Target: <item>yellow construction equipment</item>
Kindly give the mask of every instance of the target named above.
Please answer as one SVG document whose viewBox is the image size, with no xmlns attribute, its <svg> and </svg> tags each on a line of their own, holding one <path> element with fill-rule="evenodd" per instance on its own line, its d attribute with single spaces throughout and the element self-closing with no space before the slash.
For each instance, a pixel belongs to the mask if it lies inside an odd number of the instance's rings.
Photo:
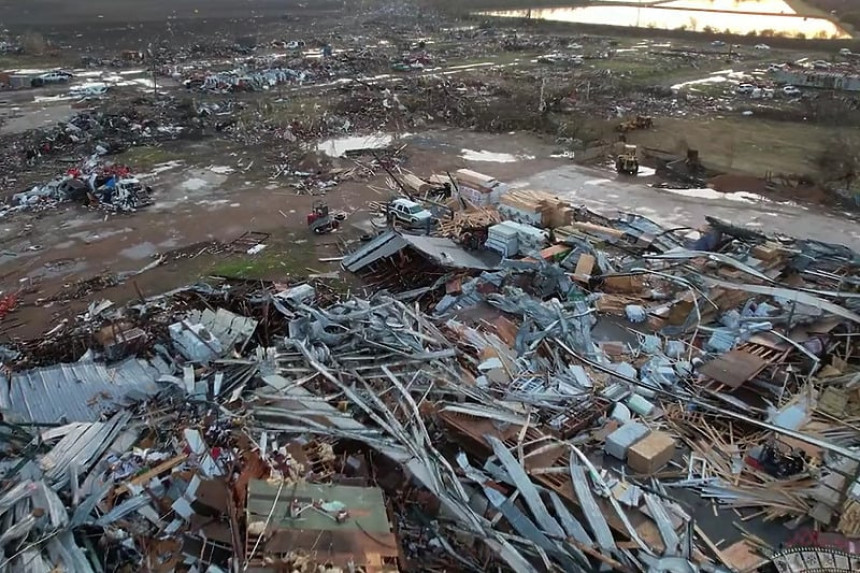
<svg viewBox="0 0 860 573">
<path fill-rule="evenodd" d="M 637 115 L 635 118 L 629 119 L 621 123 L 616 127 L 616 131 L 623 133 L 643 129 L 649 129 L 653 127 L 653 118 L 650 116 Z"/>
<path fill-rule="evenodd" d="M 616 157 L 616 171 L 621 174 L 630 175 L 637 175 L 639 171 L 638 150 L 636 145 L 624 144 L 622 150 Z"/>
</svg>

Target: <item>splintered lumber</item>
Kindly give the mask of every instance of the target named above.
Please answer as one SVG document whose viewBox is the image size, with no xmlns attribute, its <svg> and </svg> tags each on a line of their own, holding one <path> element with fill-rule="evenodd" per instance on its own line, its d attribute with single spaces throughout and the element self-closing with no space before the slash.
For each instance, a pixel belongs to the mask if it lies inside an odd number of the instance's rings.
<svg viewBox="0 0 860 573">
<path fill-rule="evenodd" d="M 635 297 L 600 293 L 594 304 L 599 311 L 615 315 L 624 315 L 626 306 L 628 305 L 641 303 L 641 299 Z"/>
<path fill-rule="evenodd" d="M 596 224 L 585 222 L 572 222 L 570 226 L 584 233 L 599 236 L 611 237 L 617 239 L 622 239 L 626 232 L 608 227 L 601 226 Z"/>
<path fill-rule="evenodd" d="M 500 223 L 502 219 L 499 213 L 494 208 L 474 207 L 470 209 L 461 211 L 455 211 L 452 217 L 448 219 L 441 220 L 437 227 L 437 231 L 440 236 L 451 238 L 457 238 L 461 236 L 466 229 L 474 228 L 488 227 Z"/>
<path fill-rule="evenodd" d="M 165 461 L 151 469 L 133 478 L 126 483 L 122 484 L 116 488 L 115 495 L 120 495 L 129 491 L 129 486 L 140 486 L 147 483 L 152 479 L 171 470 L 181 464 L 188 458 L 188 454 L 182 454 Z"/>
<path fill-rule="evenodd" d="M 721 564 L 729 566 L 727 560 L 720 549 L 718 548 L 698 525 L 694 523 L 694 529 L 699 539 L 703 541 L 708 548 Z"/>
</svg>

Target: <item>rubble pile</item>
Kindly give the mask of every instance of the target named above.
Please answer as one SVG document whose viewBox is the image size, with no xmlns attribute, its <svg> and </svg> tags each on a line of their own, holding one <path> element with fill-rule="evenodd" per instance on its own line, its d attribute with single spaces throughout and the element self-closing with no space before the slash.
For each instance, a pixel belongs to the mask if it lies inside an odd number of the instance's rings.
<svg viewBox="0 0 860 573">
<path fill-rule="evenodd" d="M 285 178 L 298 194 L 320 195 L 345 180 L 386 179 L 378 201 L 364 206 L 357 231 L 350 246 L 343 232 L 328 244 L 343 250 L 319 263 L 341 262 L 341 271 L 322 273 L 302 264 L 317 279 L 270 282 L 217 278 L 146 299 L 133 279 L 169 261 L 230 252 L 234 258 L 259 255 L 274 233 L 249 230 L 233 241 L 207 240 L 153 256 L 144 268 L 73 279 L 53 293 L 25 303 L 26 277 L 17 291 L 0 293 L 0 321 L 26 320 L 21 306 L 86 307 L 33 340 L 12 340 L 0 349 L 0 572 L 206 571 L 505 571 L 740 572 L 772 564 L 779 571 L 860 571 L 854 539 L 860 538 L 860 373 L 856 344 L 860 322 L 860 254 L 840 245 L 774 235 L 709 218 L 697 229 L 668 228 L 636 213 L 596 213 L 540 189 L 520 188 L 465 168 L 423 179 L 406 171 L 405 144 L 388 134 L 438 123 L 490 132 L 542 131 L 582 148 L 603 136 L 586 130 L 582 117 L 611 118 L 618 136 L 654 127 L 653 117 L 726 110 L 720 97 L 679 97 L 667 86 L 649 91 L 627 80 L 635 71 L 596 70 L 589 61 L 615 56 L 612 43 L 481 28 L 445 30 L 435 40 L 470 40 L 468 46 L 419 38 L 420 26 L 368 23 L 401 42 L 324 32 L 344 44 L 215 40 L 177 49 L 166 44 L 86 65 L 120 68 L 145 66 L 170 83 L 153 97 L 106 101 L 48 129 L 8 137 L 0 162 L 6 174 L 65 174 L 11 196 L 0 216 L 76 202 L 116 212 L 132 212 L 151 203 L 151 192 L 129 168 L 106 159 L 132 146 L 157 143 L 193 133 L 233 140 L 226 152 L 246 176 L 243 189 L 259 190 L 258 173 L 270 179 L 265 201 L 278 201 Z M 348 214 L 316 199 L 305 219 L 309 236 L 338 230 Z M 706 172 L 692 149 L 686 159 L 666 158 L 660 168 L 693 185 L 704 182 Z M 724 55 L 644 51 L 674 71 Z M 529 66 L 477 61 L 501 51 L 538 54 Z M 338 150 L 336 138 L 315 146 L 318 137 L 364 132 L 382 134 Z M 377 4 L 380 17 L 419 17 L 412 3 Z M 138 296 L 123 306 L 100 297 L 128 281 Z M 270 209 L 294 223 L 309 199 Z M 206 170 L 213 181 L 238 169 L 217 162 Z M 222 215 L 217 224 L 232 228 L 237 216 Z M 311 254 L 319 241 L 294 240 Z M 190 210 L 175 225 L 194 226 Z M 444 68 L 447 59 L 470 63 Z"/>
<path fill-rule="evenodd" d="M 344 50 L 322 57 L 322 53 L 311 55 L 321 57 L 292 57 L 280 54 L 266 55 L 264 54 L 238 62 L 237 67 L 226 70 L 209 70 L 208 62 L 185 63 L 182 67 L 184 72 L 177 71 L 169 73 L 170 77 L 182 76 L 185 88 L 215 93 L 251 92 L 262 91 L 284 85 L 294 85 L 299 86 L 331 81 L 341 78 L 359 77 L 383 68 L 387 62 L 386 56 L 369 48 Z"/>
<path fill-rule="evenodd" d="M 605 216 L 567 205 L 536 191 L 500 194 L 501 206 L 524 222 L 505 220 L 492 205 L 469 206 L 462 193 L 494 193 L 501 184 L 472 172 L 456 173 L 451 181 L 463 208 L 438 227 L 441 238 L 388 230 L 342 260 L 347 271 L 405 272 L 404 254 L 434 280 L 429 284 L 392 283 L 391 290 L 346 297 L 320 283 L 197 285 L 116 309 L 109 301 L 96 302 L 75 322 L 60 324 L 39 340 L 2 349 L 8 374 L 0 390 L 4 457 L 0 466 L 3 566 L 85 571 L 112 569 L 313 570 L 323 565 L 341 570 L 486 570 L 487 562 L 515 571 L 591 569 L 737 571 L 741 559 L 780 558 L 781 524 L 809 524 L 850 537 L 860 534 L 857 518 L 860 433 L 853 422 L 860 407 L 854 340 L 860 320 L 856 278 L 860 255 L 842 247 L 763 234 L 712 220 L 696 234 L 684 235 L 637 215 Z M 482 224 L 507 251 L 504 258 L 459 240 Z M 766 533 L 741 534 L 758 522 Z"/>
<path fill-rule="evenodd" d="M 5 135 L 1 140 L 6 144 L 0 158 L 0 165 L 7 174 L 33 167 L 45 160 L 52 159 L 57 160 L 63 155 L 74 154 L 80 157 L 87 157 L 94 153 L 101 155 L 116 154 L 138 145 L 152 144 L 177 138 L 185 129 L 180 107 L 173 98 L 154 101 L 143 100 L 123 109 L 88 110 L 77 113 L 67 122 L 62 122 L 51 128 L 33 131 L 23 138 L 13 135 Z"/>
<path fill-rule="evenodd" d="M 66 174 L 29 190 L 12 195 L 10 204 L 0 209 L 0 213 L 4 216 L 13 212 L 39 210 L 56 207 L 59 203 L 70 201 L 97 207 L 113 212 L 131 212 L 152 204 L 152 188 L 143 185 L 127 166 L 106 163 L 97 154 L 82 163 L 81 167 L 68 170 Z"/>
</svg>

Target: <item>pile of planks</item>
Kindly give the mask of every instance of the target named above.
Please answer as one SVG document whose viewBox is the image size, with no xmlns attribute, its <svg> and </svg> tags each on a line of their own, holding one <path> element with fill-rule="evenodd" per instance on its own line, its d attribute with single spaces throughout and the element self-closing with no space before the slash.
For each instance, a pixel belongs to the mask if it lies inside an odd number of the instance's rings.
<svg viewBox="0 0 860 573">
<path fill-rule="evenodd" d="M 529 221 L 519 221 L 525 222 L 546 228 L 555 228 L 570 224 L 573 219 L 574 209 L 570 204 L 555 196 L 545 191 L 522 189 L 515 189 L 504 194 L 500 199 L 500 209 L 522 214 Z"/>
<path fill-rule="evenodd" d="M 699 413 L 691 413 L 679 407 L 667 409 L 666 421 L 687 444 L 690 448 L 690 455 L 699 461 L 691 464 L 691 468 L 704 462 L 709 477 L 719 480 L 700 487 L 702 495 L 725 507 L 737 509 L 755 509 L 755 513 L 746 517 L 763 516 L 765 521 L 801 515 L 809 515 L 815 502 L 811 497 L 811 491 L 816 482 L 815 478 L 803 474 L 787 478 L 775 478 L 743 462 L 750 449 L 766 442 L 767 433 L 757 432 L 742 436 L 735 433 L 735 429 L 730 423 L 726 429 L 716 429 Z"/>
<path fill-rule="evenodd" d="M 440 236 L 450 238 L 459 238 L 465 230 L 471 227 L 488 227 L 500 223 L 502 219 L 498 211 L 490 207 L 471 207 L 464 210 L 454 211 L 451 218 L 441 219 L 437 227 L 437 232 Z"/>
</svg>

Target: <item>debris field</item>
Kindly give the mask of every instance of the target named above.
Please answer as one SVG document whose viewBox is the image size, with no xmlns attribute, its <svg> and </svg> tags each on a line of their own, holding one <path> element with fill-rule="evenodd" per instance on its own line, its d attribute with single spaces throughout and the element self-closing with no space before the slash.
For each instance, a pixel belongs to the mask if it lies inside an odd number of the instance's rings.
<svg viewBox="0 0 860 573">
<path fill-rule="evenodd" d="M 767 87 L 760 67 L 775 58 L 755 47 L 629 39 L 456 18 L 418 2 L 369 2 L 354 13 L 328 3 L 284 13 L 271 1 L 246 18 L 216 2 L 210 14 L 168 18 L 168 31 L 149 34 L 155 5 L 138 11 L 138 23 L 92 40 L 49 18 L 42 34 L 4 31 L 0 126 L 0 222 L 0 569 L 1 573 L 437 571 L 724 573 L 860 571 L 860 255 L 848 230 L 843 244 L 781 230 L 655 208 L 627 211 L 617 189 L 660 191 L 699 206 L 713 200 L 770 215 L 813 216 L 850 230 L 854 171 L 846 162 L 791 172 L 739 169 L 718 161 L 678 133 L 652 147 L 670 121 L 804 121 L 826 130 L 834 108 Z M 807 74 L 825 67 L 793 62 L 767 73 Z M 722 73 L 734 83 L 720 92 L 695 78 Z M 857 103 L 847 97 L 829 99 L 852 123 Z M 586 182 L 559 195 L 539 183 L 575 180 Z M 584 192 L 608 183 L 603 211 Z M 854 69 L 850 49 L 835 70 Z M 104 24 L 121 17 L 105 3 Z"/>
</svg>

